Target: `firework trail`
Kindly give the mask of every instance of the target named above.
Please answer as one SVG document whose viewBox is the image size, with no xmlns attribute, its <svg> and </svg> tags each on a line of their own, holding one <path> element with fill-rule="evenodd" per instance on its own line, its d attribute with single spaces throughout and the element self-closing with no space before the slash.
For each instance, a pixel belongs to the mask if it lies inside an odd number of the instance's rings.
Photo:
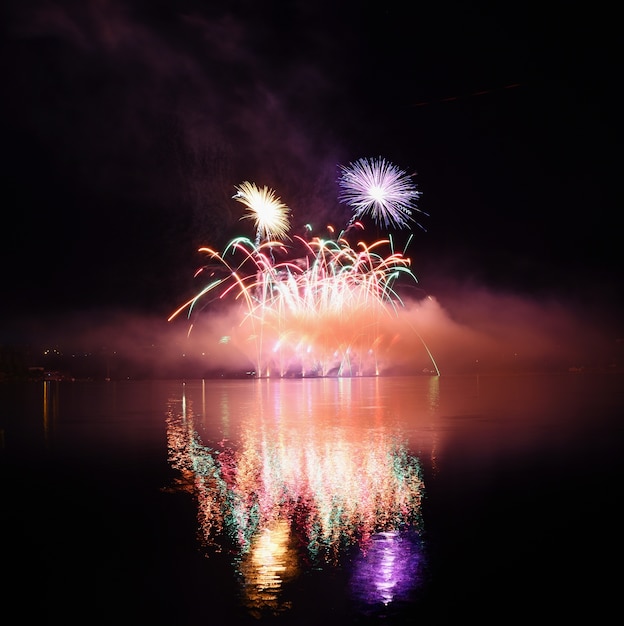
<svg viewBox="0 0 624 626">
<path fill-rule="evenodd" d="M 347 229 L 356 221 L 368 213 L 375 222 L 387 228 L 406 228 L 413 219 L 413 211 L 423 212 L 416 208 L 416 203 L 421 195 L 411 177 L 402 170 L 381 157 L 376 159 L 361 158 L 348 166 L 340 166 L 339 184 L 341 188 L 339 200 L 351 206 L 354 212 Z"/>
</svg>

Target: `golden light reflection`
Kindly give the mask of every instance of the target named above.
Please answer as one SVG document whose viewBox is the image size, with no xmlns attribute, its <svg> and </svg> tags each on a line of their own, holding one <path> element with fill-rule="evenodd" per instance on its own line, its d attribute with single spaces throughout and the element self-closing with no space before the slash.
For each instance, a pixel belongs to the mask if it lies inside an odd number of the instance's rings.
<svg viewBox="0 0 624 626">
<path fill-rule="evenodd" d="M 59 399 L 59 394 L 58 383 L 55 381 L 43 380 L 43 429 L 44 439 L 47 445 L 48 444 L 53 422 L 58 417 Z"/>
<path fill-rule="evenodd" d="M 241 560 L 239 570 L 245 580 L 244 593 L 245 603 L 251 613 L 259 617 L 267 609 L 276 614 L 290 608 L 290 603 L 282 601 L 280 597 L 283 586 L 296 578 L 299 572 L 298 554 L 291 541 L 290 525 L 288 520 L 282 519 L 262 529 L 252 540 L 250 550 Z"/>
</svg>

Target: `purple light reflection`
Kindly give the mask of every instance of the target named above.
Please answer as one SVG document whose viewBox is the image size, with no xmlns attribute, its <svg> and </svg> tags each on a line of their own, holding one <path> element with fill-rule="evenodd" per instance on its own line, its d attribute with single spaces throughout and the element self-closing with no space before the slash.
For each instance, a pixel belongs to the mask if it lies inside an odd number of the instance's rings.
<svg viewBox="0 0 624 626">
<path fill-rule="evenodd" d="M 423 560 L 422 545 L 416 536 L 412 533 L 395 530 L 377 533 L 372 536 L 368 549 L 360 553 L 355 560 L 351 582 L 351 591 L 357 599 L 369 605 L 382 604 L 386 606 L 393 602 L 410 600 L 410 596 L 419 585 L 422 579 Z"/>
</svg>

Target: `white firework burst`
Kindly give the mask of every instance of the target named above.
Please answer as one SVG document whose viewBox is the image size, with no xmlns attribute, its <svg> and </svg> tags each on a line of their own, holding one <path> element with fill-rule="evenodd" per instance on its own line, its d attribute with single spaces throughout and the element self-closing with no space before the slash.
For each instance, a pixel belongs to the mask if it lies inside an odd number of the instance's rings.
<svg viewBox="0 0 624 626">
<path fill-rule="evenodd" d="M 354 211 L 350 224 L 359 219 L 366 214 L 370 215 L 375 222 L 380 223 L 385 227 L 405 228 L 411 221 L 415 221 L 412 215 L 414 211 L 422 212 L 416 206 L 420 194 L 410 175 L 385 159 L 380 157 L 376 159 L 361 158 L 348 166 L 340 166 L 339 184 L 341 188 L 339 200 L 349 205 Z"/>
<path fill-rule="evenodd" d="M 261 189 L 252 183 L 246 181 L 236 187 L 237 193 L 232 197 L 248 207 L 248 212 L 240 219 L 253 219 L 256 229 L 256 243 L 259 244 L 262 239 L 286 239 L 290 225 L 290 209 L 276 196 L 274 191 L 265 186 Z"/>
</svg>

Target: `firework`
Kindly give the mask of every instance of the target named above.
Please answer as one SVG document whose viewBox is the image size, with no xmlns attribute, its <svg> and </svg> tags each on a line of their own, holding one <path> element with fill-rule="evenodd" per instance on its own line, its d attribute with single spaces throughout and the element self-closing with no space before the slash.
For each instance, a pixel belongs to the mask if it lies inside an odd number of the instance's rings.
<svg viewBox="0 0 624 626">
<path fill-rule="evenodd" d="M 382 323 L 392 317 L 402 303 L 394 287 L 401 275 L 417 280 L 410 269 L 410 260 L 399 252 L 383 255 L 382 250 L 391 244 L 389 239 L 379 240 L 368 246 L 361 241 L 355 250 L 343 240 L 338 241 L 315 238 L 308 242 L 295 235 L 295 240 L 305 246 L 305 256 L 295 260 L 274 261 L 276 251 L 285 251 L 281 243 L 269 241 L 257 246 L 250 239 L 241 237 L 232 241 L 221 254 L 209 248 L 200 248 L 212 262 L 217 261 L 228 269 L 224 276 L 213 280 L 192 299 L 179 308 L 170 319 L 187 308 L 190 317 L 200 301 L 213 291 L 221 299 L 231 294 L 240 304 L 240 319 L 235 333 L 238 345 L 255 365 L 258 376 L 280 376 L 295 375 L 308 376 L 380 374 L 380 357 L 395 339 L 395 335 L 382 330 L 389 325 Z M 237 259 L 236 263 L 228 262 L 230 255 Z"/>
<path fill-rule="evenodd" d="M 244 218 L 253 219 L 256 227 L 255 241 L 241 236 L 230 241 L 221 253 L 207 247 L 199 248 L 208 258 L 210 281 L 193 297 L 175 311 L 169 321 L 187 309 L 189 319 L 200 310 L 199 303 L 229 297 L 238 308 L 238 323 L 232 331 L 233 344 L 244 353 L 255 367 L 256 376 L 352 376 L 380 374 L 390 348 L 400 340 L 391 320 L 403 304 L 396 287 L 400 278 L 418 282 L 411 269 L 411 260 L 396 250 L 391 235 L 368 244 L 363 241 L 351 244 L 346 236 L 351 227 L 365 228 L 357 219 L 369 210 L 375 219 L 389 225 L 406 225 L 418 194 L 403 172 L 383 159 L 370 162 L 362 159 L 349 168 L 343 168 L 343 200 L 348 199 L 356 210 L 345 231 L 333 239 L 334 227 L 328 226 L 331 238 L 311 237 L 306 224 L 306 237 L 289 235 L 289 210 L 271 189 L 246 182 L 237 187 L 235 198 L 249 208 Z M 365 193 L 365 183 L 378 183 L 378 191 Z M 375 202 L 365 202 L 373 193 L 377 193 Z M 354 192 L 360 188 L 361 198 Z"/>
<path fill-rule="evenodd" d="M 249 211 L 240 219 L 254 219 L 256 230 L 256 244 L 265 239 L 286 239 L 290 225 L 289 214 L 289 208 L 276 196 L 274 191 L 265 186 L 261 189 L 252 183 L 246 181 L 236 187 L 237 191 L 233 197 L 247 207 Z"/>
<path fill-rule="evenodd" d="M 383 158 L 373 159 L 362 158 L 347 166 L 340 166 L 339 182 L 341 189 L 339 200 L 349 205 L 354 210 L 352 222 L 369 213 L 373 220 L 387 228 L 406 228 L 413 219 L 413 212 L 420 210 L 415 206 L 420 194 L 410 175 Z"/>
</svg>

